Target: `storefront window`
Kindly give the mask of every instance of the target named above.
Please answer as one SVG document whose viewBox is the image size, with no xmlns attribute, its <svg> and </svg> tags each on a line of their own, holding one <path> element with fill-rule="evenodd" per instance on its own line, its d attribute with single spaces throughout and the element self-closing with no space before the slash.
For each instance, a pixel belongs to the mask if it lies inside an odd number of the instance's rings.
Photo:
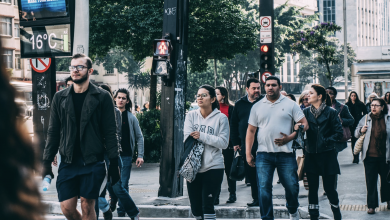
<svg viewBox="0 0 390 220">
<path fill-rule="evenodd" d="M 387 93 L 385 92 L 390 92 L 390 82 L 370 81 L 365 81 L 367 82 L 363 82 L 364 86 L 364 100 L 366 104 L 368 102 L 368 98 L 370 94 L 374 93 L 378 95 L 378 97 L 381 97 L 385 95 Z"/>
</svg>

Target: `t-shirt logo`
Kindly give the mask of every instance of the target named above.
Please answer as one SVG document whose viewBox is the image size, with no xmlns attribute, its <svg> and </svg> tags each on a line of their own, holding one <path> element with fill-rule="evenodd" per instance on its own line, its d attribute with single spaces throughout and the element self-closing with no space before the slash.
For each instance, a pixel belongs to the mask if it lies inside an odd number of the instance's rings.
<svg viewBox="0 0 390 220">
<path fill-rule="evenodd" d="M 206 126 L 205 125 L 201 125 L 200 128 L 200 130 L 198 131 L 205 133 L 206 131 Z"/>
<path fill-rule="evenodd" d="M 214 129 L 212 127 L 208 126 L 208 132 L 206 132 L 210 135 L 214 135 Z"/>
</svg>

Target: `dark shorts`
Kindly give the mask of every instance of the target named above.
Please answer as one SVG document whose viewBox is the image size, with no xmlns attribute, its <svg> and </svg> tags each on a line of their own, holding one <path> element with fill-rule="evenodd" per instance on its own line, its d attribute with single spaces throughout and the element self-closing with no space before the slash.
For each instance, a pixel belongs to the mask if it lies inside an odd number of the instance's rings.
<svg viewBox="0 0 390 220">
<path fill-rule="evenodd" d="M 61 162 L 58 172 L 58 175 L 56 184 L 58 195 L 59 202 L 61 202 L 77 196 L 82 197 L 88 199 L 98 199 L 100 190 L 104 179 L 106 174 L 106 171 L 104 161 L 94 163 L 85 165 L 81 158 L 70 164 L 63 162 Z"/>
</svg>

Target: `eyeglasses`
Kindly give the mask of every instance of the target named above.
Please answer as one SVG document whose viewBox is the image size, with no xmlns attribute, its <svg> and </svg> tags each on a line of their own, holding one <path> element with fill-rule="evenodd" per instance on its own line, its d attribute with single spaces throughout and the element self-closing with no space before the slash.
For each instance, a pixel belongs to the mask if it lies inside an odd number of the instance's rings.
<svg viewBox="0 0 390 220">
<path fill-rule="evenodd" d="M 205 98 L 209 95 L 206 93 L 201 93 L 203 94 L 199 94 L 198 93 L 197 98 L 202 98 L 200 97 Z"/>
<path fill-rule="evenodd" d="M 380 105 L 375 105 L 371 104 L 370 106 L 373 108 L 377 108 L 382 106 Z"/>
<path fill-rule="evenodd" d="M 77 71 L 81 71 L 85 68 L 89 68 L 87 67 L 82 65 L 79 65 L 75 66 L 69 66 L 69 70 L 71 71 L 75 71 L 77 68 Z"/>
</svg>

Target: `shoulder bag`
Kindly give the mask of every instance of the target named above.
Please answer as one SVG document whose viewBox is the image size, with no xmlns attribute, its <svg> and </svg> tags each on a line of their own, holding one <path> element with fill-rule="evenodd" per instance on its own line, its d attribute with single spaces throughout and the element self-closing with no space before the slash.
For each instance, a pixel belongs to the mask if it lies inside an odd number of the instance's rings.
<svg viewBox="0 0 390 220">
<path fill-rule="evenodd" d="M 352 137 L 351 134 L 350 128 L 347 126 L 342 126 L 343 130 L 343 136 L 341 140 L 338 141 L 340 142 L 347 142 Z M 340 115 L 344 107 L 344 105 L 342 104 L 340 109 L 339 116 L 341 122 L 342 124 L 342 120 Z"/>
<path fill-rule="evenodd" d="M 245 175 L 245 166 L 244 168 L 245 159 L 244 157 L 240 155 L 239 151 L 237 149 L 234 154 L 234 158 L 232 164 L 230 174 L 230 179 L 237 181 L 240 181 L 244 179 Z"/>
<path fill-rule="evenodd" d="M 195 142 L 193 142 L 192 148 L 183 163 L 179 171 L 179 175 L 183 176 L 183 178 L 190 182 L 194 181 L 199 170 L 201 166 L 202 156 L 204 149 L 204 145 L 200 142 L 195 140 Z"/>
<path fill-rule="evenodd" d="M 356 142 L 354 148 L 354 155 L 357 155 L 362 151 L 364 139 L 366 134 L 365 132 L 364 134 L 362 134 Z M 368 115 L 367 113 L 365 121 L 365 125 L 367 125 L 367 121 Z"/>
</svg>

